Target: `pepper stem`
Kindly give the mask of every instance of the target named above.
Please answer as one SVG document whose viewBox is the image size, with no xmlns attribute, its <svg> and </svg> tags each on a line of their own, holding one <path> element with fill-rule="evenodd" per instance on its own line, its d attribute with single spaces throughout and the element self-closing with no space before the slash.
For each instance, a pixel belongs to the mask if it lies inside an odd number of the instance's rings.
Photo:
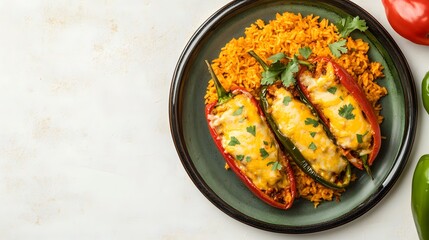
<svg viewBox="0 0 429 240">
<path fill-rule="evenodd" d="M 371 170 L 368 164 L 368 155 L 365 155 L 361 157 L 363 166 L 369 176 L 370 176 L 373 181 L 374 179 L 374 178 L 372 174 Z"/>
<path fill-rule="evenodd" d="M 215 75 L 213 70 L 210 64 L 206 59 L 205 62 L 207 65 L 210 73 L 215 85 L 218 98 L 218 104 L 223 103 L 230 99 L 232 96 L 230 92 L 227 92 L 220 82 L 216 75 Z"/>
<path fill-rule="evenodd" d="M 248 54 L 252 56 L 263 68 L 264 71 L 266 71 L 270 68 L 269 67 L 266 63 L 266 62 L 261 59 L 253 50 L 249 51 Z"/>
</svg>

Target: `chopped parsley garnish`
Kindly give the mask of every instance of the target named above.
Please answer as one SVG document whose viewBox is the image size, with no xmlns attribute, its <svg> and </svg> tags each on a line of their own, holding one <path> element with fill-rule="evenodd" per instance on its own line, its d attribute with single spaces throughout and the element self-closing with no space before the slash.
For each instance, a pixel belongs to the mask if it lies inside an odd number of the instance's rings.
<svg viewBox="0 0 429 240">
<path fill-rule="evenodd" d="M 267 163 L 267 166 L 272 165 L 272 168 L 270 168 L 274 171 L 275 170 L 281 170 L 282 168 L 282 166 L 280 162 L 276 161 L 275 162 L 271 162 Z"/>
<path fill-rule="evenodd" d="M 267 141 L 263 141 L 263 144 L 267 146 L 268 146 L 269 143 Z"/>
<path fill-rule="evenodd" d="M 313 127 L 317 127 L 319 124 L 320 123 L 316 120 L 311 118 L 306 118 L 305 123 L 305 125 L 313 125 Z"/>
<path fill-rule="evenodd" d="M 356 134 L 357 139 L 358 143 L 363 143 L 363 137 L 368 134 L 368 131 L 363 134 Z"/>
<path fill-rule="evenodd" d="M 355 115 L 351 112 L 355 109 L 354 108 L 352 104 L 346 104 L 341 107 L 338 112 L 340 116 L 346 118 L 344 119 L 350 120 L 355 118 Z"/>
<path fill-rule="evenodd" d="M 365 20 L 360 19 L 359 16 L 357 16 L 353 18 L 350 16 L 345 17 L 347 18 L 343 18 L 339 20 L 336 24 L 338 30 L 342 38 L 346 38 L 349 34 L 355 30 L 358 30 L 362 32 L 366 31 L 368 28 L 366 24 Z"/>
<path fill-rule="evenodd" d="M 240 143 L 236 137 L 232 136 L 229 143 L 228 144 L 229 146 L 233 146 L 241 144 Z"/>
<path fill-rule="evenodd" d="M 309 59 L 307 58 L 311 55 L 312 51 L 310 47 L 306 46 L 302 48 L 301 48 L 298 50 L 301 56 L 305 58 L 305 59 Z"/>
<path fill-rule="evenodd" d="M 333 86 L 335 87 L 331 87 L 327 89 L 328 92 L 332 94 L 335 94 L 337 90 L 337 87 Z"/>
<path fill-rule="evenodd" d="M 244 106 L 241 106 L 231 114 L 234 116 L 237 116 L 242 114 Z"/>
<path fill-rule="evenodd" d="M 329 48 L 331 52 L 335 57 L 339 58 L 343 53 L 347 53 L 348 49 L 346 47 L 346 39 L 343 39 L 328 45 Z"/>
<path fill-rule="evenodd" d="M 244 159 L 244 155 L 236 155 L 236 159 L 240 161 L 242 161 Z"/>
<path fill-rule="evenodd" d="M 289 106 L 288 105 L 292 100 L 293 99 L 289 96 L 285 96 L 283 99 L 283 103 L 285 106 Z"/>
<path fill-rule="evenodd" d="M 316 132 L 310 132 L 311 137 L 313 137 L 314 138 L 316 134 Z"/>
<path fill-rule="evenodd" d="M 250 126 L 246 128 L 247 132 L 253 135 L 254 136 L 256 136 L 256 127 L 257 126 L 253 125 L 251 126 Z"/>
<path fill-rule="evenodd" d="M 246 159 L 245 157 L 246 162 L 250 162 L 251 161 L 251 157 L 250 156 L 246 156 Z"/>
<path fill-rule="evenodd" d="M 314 151 L 318 148 L 317 147 L 312 141 L 309 146 L 309 150 L 310 149 Z"/>
<path fill-rule="evenodd" d="M 269 153 L 264 149 L 266 148 L 261 148 L 259 149 L 260 151 L 260 156 L 264 159 L 268 157 L 269 155 Z"/>
</svg>

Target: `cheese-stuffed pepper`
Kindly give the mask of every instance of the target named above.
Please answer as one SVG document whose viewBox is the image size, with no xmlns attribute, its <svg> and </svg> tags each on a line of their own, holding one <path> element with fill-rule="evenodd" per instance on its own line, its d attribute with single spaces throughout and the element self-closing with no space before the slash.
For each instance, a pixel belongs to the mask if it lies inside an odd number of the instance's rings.
<svg viewBox="0 0 429 240">
<path fill-rule="evenodd" d="M 317 58 L 312 61 L 314 67 L 311 71 L 305 68 L 299 73 L 298 80 L 298 84 L 305 97 L 314 107 L 321 119 L 335 138 L 336 144 L 340 146 L 350 162 L 359 169 L 365 169 L 370 175 L 370 167 L 379 151 L 381 143 L 381 138 L 380 129 L 377 117 L 371 105 L 360 88 L 355 80 L 340 66 L 328 58 Z"/>
<path fill-rule="evenodd" d="M 282 151 L 266 121 L 258 103 L 252 95 L 243 89 L 236 88 L 229 92 L 224 89 L 214 73 L 209 63 L 206 61 L 217 91 L 218 101 L 206 105 L 206 117 L 210 133 L 217 147 L 228 165 L 240 179 L 254 194 L 265 202 L 274 207 L 282 209 L 287 209 L 291 207 L 297 195 L 296 185 L 293 171 L 289 163 L 288 159 Z"/>
</svg>

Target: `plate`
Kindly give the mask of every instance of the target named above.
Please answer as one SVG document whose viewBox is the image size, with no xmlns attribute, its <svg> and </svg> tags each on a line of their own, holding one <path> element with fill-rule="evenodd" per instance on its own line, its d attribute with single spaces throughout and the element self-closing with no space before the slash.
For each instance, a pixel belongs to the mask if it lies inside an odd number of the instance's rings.
<svg viewBox="0 0 429 240">
<path fill-rule="evenodd" d="M 218 208 L 235 219 L 249 225 L 269 231 L 287 233 L 308 233 L 330 229 L 349 222 L 361 216 L 376 205 L 394 185 L 406 165 L 411 149 L 416 129 L 417 109 L 416 91 L 410 69 L 405 58 L 395 42 L 383 27 L 366 11 L 352 2 L 344 0 L 262 0 L 244 0 L 231 2 L 216 12 L 199 27 L 185 47 L 178 61 L 171 83 L 169 103 L 169 113 L 171 134 L 181 161 L 189 176 L 201 192 Z M 266 21 L 275 18 L 275 13 L 292 12 L 304 15 L 314 14 L 335 22 L 346 16 L 358 16 L 366 21 L 369 30 L 364 33 L 354 32 L 353 37 L 362 39 L 370 44 L 369 58 L 373 61 L 381 62 L 384 67 L 385 79 L 377 82 L 388 89 L 388 95 L 381 99 L 383 109 L 381 114 L 386 118 L 381 125 L 383 140 L 381 150 L 372 168 L 374 180 L 364 174 L 360 174 L 355 182 L 350 185 L 342 196 L 340 201 L 324 202 L 316 208 L 308 200 L 298 199 L 292 208 L 286 211 L 271 207 L 253 195 L 240 181 L 233 172 L 224 170 L 224 161 L 210 136 L 204 113 L 204 95 L 210 76 L 204 63 L 205 59 L 213 60 L 217 57 L 222 47 L 233 38 L 237 38 L 244 35 L 244 29 L 259 19 Z"/>
</svg>

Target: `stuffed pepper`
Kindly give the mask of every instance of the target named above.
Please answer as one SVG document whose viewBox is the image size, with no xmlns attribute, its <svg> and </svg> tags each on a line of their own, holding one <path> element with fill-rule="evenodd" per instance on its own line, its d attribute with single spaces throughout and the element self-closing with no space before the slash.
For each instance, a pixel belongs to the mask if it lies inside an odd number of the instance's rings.
<svg viewBox="0 0 429 240">
<path fill-rule="evenodd" d="M 342 148 L 344 153 L 352 164 L 361 170 L 364 168 L 370 175 L 370 167 L 379 151 L 381 143 L 381 137 L 379 123 L 373 108 L 356 82 L 346 71 L 337 64 L 328 58 L 316 58 L 313 62 L 313 69 L 309 70 L 305 68 L 299 73 L 298 80 L 298 84 L 304 96 L 313 106 L 321 119 L 328 128 L 338 145 Z"/>
<path fill-rule="evenodd" d="M 287 209 L 291 207 L 297 195 L 296 186 L 293 172 L 288 159 L 282 151 L 274 136 L 266 122 L 258 103 L 251 94 L 240 88 L 236 88 L 229 92 L 224 89 L 211 68 L 210 64 L 206 61 L 213 80 L 215 84 L 218 97 L 217 101 L 210 104 L 206 105 L 206 117 L 211 135 L 217 147 L 225 159 L 227 164 L 250 190 L 258 197 L 270 205 L 282 209 Z"/>
<path fill-rule="evenodd" d="M 272 84 L 261 86 L 260 100 L 263 111 L 271 128 L 284 148 L 286 152 L 303 171 L 317 181 L 327 187 L 335 189 L 341 189 L 345 187 L 350 183 L 351 175 L 350 165 L 342 151 L 328 134 L 316 115 L 312 111 L 311 107 L 301 100 L 301 96 L 294 84 L 286 88 L 281 82 L 277 81 Z M 248 53 L 253 56 L 261 65 L 267 73 L 269 66 L 255 53 L 252 51 Z"/>
</svg>

